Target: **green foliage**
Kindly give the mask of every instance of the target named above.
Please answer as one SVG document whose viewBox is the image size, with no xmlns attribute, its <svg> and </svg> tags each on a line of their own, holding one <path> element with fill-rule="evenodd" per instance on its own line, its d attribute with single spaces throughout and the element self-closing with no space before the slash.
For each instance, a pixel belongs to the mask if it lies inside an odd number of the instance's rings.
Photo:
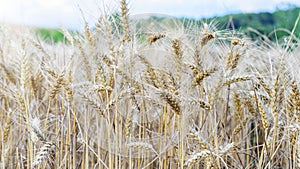
<svg viewBox="0 0 300 169">
<path fill-rule="evenodd" d="M 300 8 L 292 8 L 294 9 L 286 10 L 287 11 L 281 10 L 276 10 L 278 11 L 274 12 L 273 17 L 275 21 L 275 24 L 276 28 L 285 28 L 290 31 L 292 31 L 293 28 L 296 20 L 297 18 L 300 13 Z M 283 31 L 277 31 L 276 34 L 279 37 L 283 37 L 288 35 L 288 33 Z M 295 31 L 295 35 L 298 37 L 300 37 L 300 25 L 298 25 Z"/>
<path fill-rule="evenodd" d="M 212 18 L 219 23 L 221 29 L 238 29 L 242 31 L 249 36 L 253 38 L 257 38 L 257 34 L 247 28 L 253 28 L 262 34 L 269 36 L 269 38 L 273 40 L 277 39 L 281 39 L 289 35 L 293 28 L 300 11 L 300 8 L 294 7 L 284 10 L 277 10 L 273 13 L 266 12 L 258 13 L 239 14 L 225 15 L 227 16 Z M 295 31 L 295 36 L 300 37 L 300 27 L 299 25 Z"/>
<path fill-rule="evenodd" d="M 194 26 L 200 26 L 202 22 L 210 22 L 212 21 L 218 24 L 217 25 L 218 29 L 223 30 L 223 29 L 230 30 L 234 30 L 232 29 L 238 30 L 244 33 L 248 36 L 254 39 L 259 36 L 257 32 L 253 32 L 253 29 L 257 31 L 261 34 L 268 36 L 272 40 L 281 40 L 285 37 L 289 35 L 293 28 L 300 11 L 300 7 L 290 6 L 285 9 L 278 9 L 272 13 L 267 12 L 255 13 L 247 13 L 233 14 L 222 16 L 223 17 L 206 18 L 199 20 L 188 18 L 178 18 L 180 19 L 173 18 L 171 19 L 183 22 L 185 27 L 185 28 L 189 29 L 190 23 L 194 23 L 193 27 Z M 164 22 L 169 18 L 159 17 L 152 17 L 148 19 L 149 24 L 154 20 L 159 23 Z M 298 26 L 294 34 L 296 37 L 300 37 L 300 26 Z M 147 24 L 144 19 L 140 25 L 141 26 Z"/>
<path fill-rule="evenodd" d="M 121 15 L 119 13 L 115 13 L 111 15 L 110 15 L 108 19 L 108 20 L 112 25 L 111 24 L 112 28 L 112 34 L 119 34 L 123 31 L 122 28 L 122 24 Z"/>
<path fill-rule="evenodd" d="M 41 38 L 47 42 L 51 43 L 54 42 L 54 43 L 63 42 L 65 41 L 65 37 L 63 33 L 58 29 L 51 29 L 43 28 L 40 28 L 36 29 L 36 34 L 41 37 Z"/>
<path fill-rule="evenodd" d="M 260 33 L 268 36 L 272 40 L 280 40 L 289 35 L 293 28 L 296 20 L 300 12 L 300 7 L 291 6 L 287 9 L 277 9 L 274 13 L 264 12 L 258 13 L 236 14 L 227 15 L 220 17 L 210 18 L 206 18 L 201 20 L 197 20 L 189 18 L 181 18 L 177 19 L 175 18 L 161 17 L 153 16 L 147 19 L 140 19 L 136 24 L 136 29 L 146 33 L 148 31 L 142 28 L 152 23 L 169 23 L 171 27 L 175 23 L 174 20 L 184 23 L 184 26 L 187 28 L 192 25 L 189 23 L 194 23 L 194 26 L 200 26 L 202 22 L 208 22 L 212 21 L 216 22 L 220 30 L 225 29 L 230 30 L 234 29 L 239 30 L 243 32 L 250 37 L 254 39 L 258 37 L 257 33 L 248 28 L 252 28 L 256 30 Z M 62 32 L 58 29 L 54 29 L 38 28 L 35 33 L 47 42 L 52 42 L 56 43 L 61 42 L 65 42 L 65 38 Z M 116 13 L 109 17 L 109 20 L 112 24 L 112 34 L 120 34 L 122 30 L 120 14 Z M 297 28 L 295 31 L 295 36 L 300 38 L 300 26 L 297 26 Z M 141 41 L 145 41 L 145 35 L 141 34 L 140 39 Z"/>
</svg>

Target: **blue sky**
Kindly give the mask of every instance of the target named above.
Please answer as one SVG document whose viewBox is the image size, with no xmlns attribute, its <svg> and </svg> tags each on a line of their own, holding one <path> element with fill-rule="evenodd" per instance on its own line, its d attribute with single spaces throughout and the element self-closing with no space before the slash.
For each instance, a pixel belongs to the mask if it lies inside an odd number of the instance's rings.
<svg viewBox="0 0 300 169">
<path fill-rule="evenodd" d="M 113 12 L 118 10 L 119 1 L 113 0 L 0 0 L 0 21 L 37 26 L 44 27 L 59 27 L 63 26 L 67 28 L 76 29 L 82 28 L 83 22 L 79 8 L 81 8 L 87 20 L 91 23 L 96 20 L 99 15 L 104 11 Z M 198 18 L 209 17 L 231 13 L 246 12 L 272 11 L 282 4 L 291 3 L 300 6 L 300 0 L 129 0 L 130 13 L 133 15 L 141 15 L 145 13 L 167 14 L 168 15 L 182 17 L 189 17 Z"/>
</svg>

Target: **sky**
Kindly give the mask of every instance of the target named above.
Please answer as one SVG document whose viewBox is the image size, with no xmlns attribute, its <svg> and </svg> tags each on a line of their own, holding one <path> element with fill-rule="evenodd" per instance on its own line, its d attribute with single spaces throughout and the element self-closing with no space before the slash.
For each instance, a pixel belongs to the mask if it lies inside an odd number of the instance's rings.
<svg viewBox="0 0 300 169">
<path fill-rule="evenodd" d="M 84 19 L 88 21 L 91 24 L 96 21 L 100 15 L 106 12 L 115 12 L 119 10 L 119 0 L 0 0 L 0 22 L 6 22 L 18 24 L 23 24 L 41 27 L 49 27 L 53 28 L 58 27 L 64 27 L 70 29 L 79 29 L 83 27 Z M 204 18 L 207 17 L 219 16 L 231 13 L 239 13 L 267 11 L 273 11 L 278 7 L 286 6 L 286 4 L 292 4 L 300 6 L 300 0 L 129 0 L 128 3 L 131 15 L 142 15 L 150 13 L 157 14 L 162 14 L 180 17 Z"/>
</svg>

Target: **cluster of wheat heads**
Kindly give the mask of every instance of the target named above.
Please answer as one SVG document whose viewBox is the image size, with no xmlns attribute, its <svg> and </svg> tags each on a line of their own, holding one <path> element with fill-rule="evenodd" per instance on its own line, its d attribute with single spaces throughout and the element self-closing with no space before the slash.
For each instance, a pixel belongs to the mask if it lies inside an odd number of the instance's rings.
<svg viewBox="0 0 300 169">
<path fill-rule="evenodd" d="M 109 16 L 101 16 L 97 24 L 92 30 L 87 23 L 83 34 L 73 35 L 66 30 L 62 29 L 68 42 L 56 44 L 45 43 L 23 29 L 22 33 L 14 32 L 10 27 L 2 26 L 0 32 L 0 113 L 1 120 L 0 135 L 0 162 L 1 168 L 97 168 L 101 169 L 130 168 L 159 168 L 163 169 L 194 168 L 300 168 L 300 140 L 299 136 L 300 108 L 299 71 L 300 57 L 299 40 L 292 34 L 284 45 L 265 40 L 250 41 L 243 34 L 227 31 L 217 31 L 215 25 L 202 23 L 201 28 L 191 23 L 168 20 L 160 23 L 153 22 L 149 27 L 137 29 L 129 16 L 126 1 L 122 0 L 120 18 L 113 18 Z"/>
</svg>

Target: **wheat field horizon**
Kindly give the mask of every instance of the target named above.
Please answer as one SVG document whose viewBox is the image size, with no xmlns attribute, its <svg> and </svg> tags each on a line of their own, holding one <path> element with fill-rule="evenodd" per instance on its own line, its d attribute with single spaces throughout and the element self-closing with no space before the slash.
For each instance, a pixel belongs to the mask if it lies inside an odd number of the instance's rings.
<svg viewBox="0 0 300 169">
<path fill-rule="evenodd" d="M 65 42 L 51 43 L 34 34 L 32 29 L 23 27 L 19 29 L 6 25 L 0 26 L 0 141 L 0 168 L 38 169 L 69 168 L 87 169 L 91 168 L 104 169 L 181 169 L 214 168 L 251 169 L 278 168 L 295 169 L 300 168 L 300 58 L 299 37 L 296 31 L 299 26 L 300 14 L 294 22 L 294 27 L 284 41 L 274 41 L 263 35 L 259 35 L 254 40 L 239 30 L 218 30 L 218 23 L 212 22 L 197 24 L 189 20 L 177 20 L 167 17 L 162 21 L 151 20 L 146 25 L 131 18 L 127 0 L 120 0 L 120 15 L 101 15 L 95 25 L 85 24 L 84 31 L 74 33 L 62 27 Z"/>
</svg>

